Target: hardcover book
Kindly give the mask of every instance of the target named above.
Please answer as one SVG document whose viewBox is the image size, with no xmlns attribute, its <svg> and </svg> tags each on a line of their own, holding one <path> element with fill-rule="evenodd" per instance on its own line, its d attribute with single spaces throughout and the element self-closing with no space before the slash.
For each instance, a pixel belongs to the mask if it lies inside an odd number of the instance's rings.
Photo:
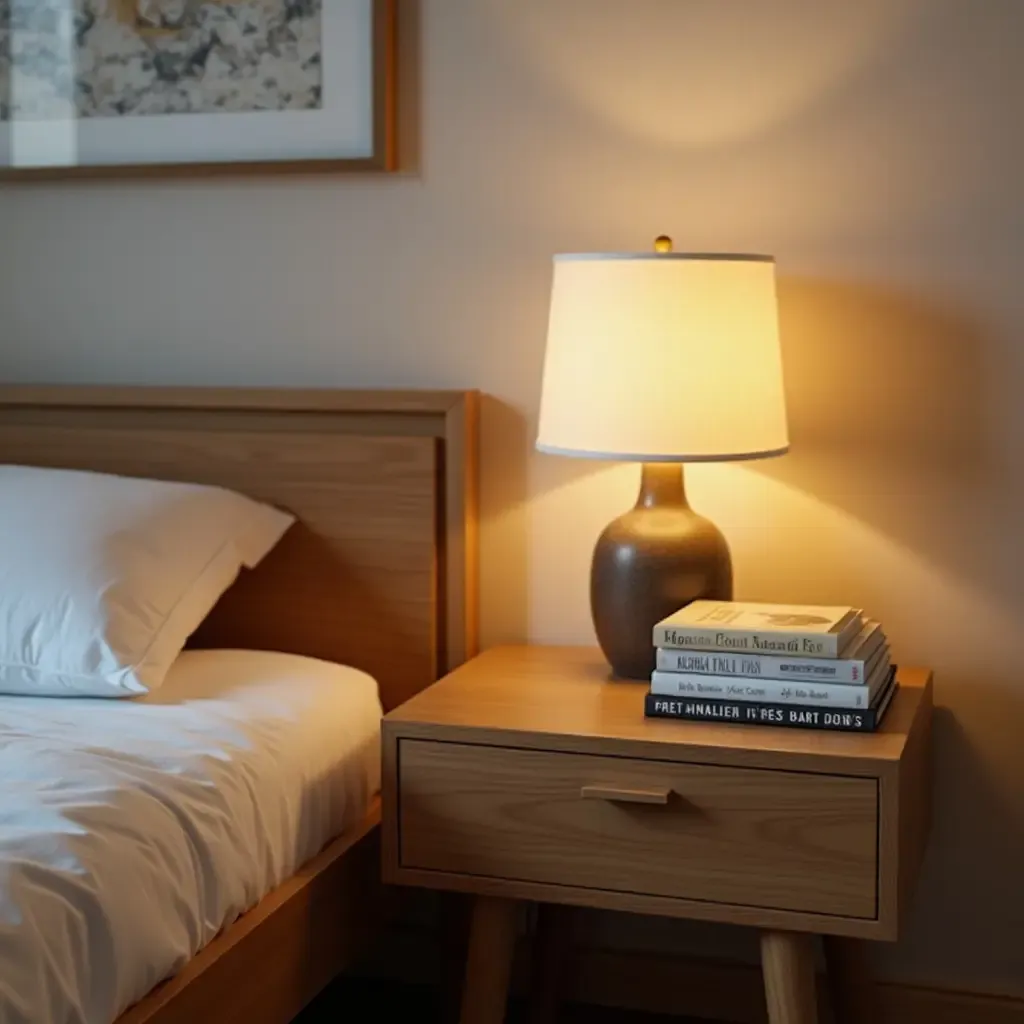
<svg viewBox="0 0 1024 1024">
<path fill-rule="evenodd" d="M 695 673 L 713 675 L 862 685 L 888 649 L 884 633 L 878 622 L 868 620 L 858 635 L 843 649 L 838 659 L 688 650 L 676 648 L 659 648 L 656 653 L 656 669 L 661 672 Z"/>
<path fill-rule="evenodd" d="M 890 665 L 888 654 L 875 663 L 872 673 L 862 685 L 801 680 L 796 681 L 729 675 L 712 675 L 655 671 L 652 676 L 650 693 L 662 696 L 717 699 L 735 701 L 757 701 L 787 704 L 800 704 L 859 709 L 869 707 L 880 689 L 887 682 Z"/>
<path fill-rule="evenodd" d="M 895 666 L 891 666 L 885 685 L 872 706 L 862 709 L 831 708 L 822 706 L 786 704 L 774 702 L 750 702 L 695 698 L 668 697 L 650 693 L 645 696 L 645 716 L 693 721 L 708 721 L 752 725 L 767 725 L 837 731 L 871 732 L 876 730 L 889 706 L 898 687 L 895 677 Z"/>
<path fill-rule="evenodd" d="M 655 647 L 786 655 L 796 657 L 838 658 L 845 647 L 864 627 L 860 611 L 849 607 L 781 605 L 757 603 L 697 600 L 657 624 L 654 628 Z"/>
</svg>

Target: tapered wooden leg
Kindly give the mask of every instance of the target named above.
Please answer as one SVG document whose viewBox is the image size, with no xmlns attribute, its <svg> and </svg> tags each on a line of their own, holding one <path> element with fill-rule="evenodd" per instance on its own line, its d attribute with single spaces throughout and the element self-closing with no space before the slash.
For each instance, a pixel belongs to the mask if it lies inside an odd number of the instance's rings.
<svg viewBox="0 0 1024 1024">
<path fill-rule="evenodd" d="M 818 1024 L 815 983 L 814 946 L 812 937 L 798 933 L 767 931 L 761 935 L 762 967 L 770 1024 Z"/>
<path fill-rule="evenodd" d="M 537 920 L 532 969 L 529 1012 L 529 1024 L 554 1024 L 558 1019 L 560 1003 L 564 988 L 565 977 L 570 965 L 572 947 L 574 912 L 570 906 L 542 903 L 537 906 Z"/>
<path fill-rule="evenodd" d="M 500 1024 L 504 1021 L 518 922 L 518 905 L 516 901 L 493 897 L 477 896 L 473 906 L 467 955 L 460 1022 L 464 1024 Z"/>
<path fill-rule="evenodd" d="M 467 894 L 451 892 L 434 892 L 440 904 L 441 926 L 438 938 L 441 945 L 440 991 L 439 995 L 440 1024 L 455 1024 L 460 1015 L 473 903 L 473 898 Z"/>
<path fill-rule="evenodd" d="M 828 973 L 828 984 L 831 1003 L 836 1024 L 877 1024 L 882 1019 L 880 1005 L 868 961 L 866 943 L 846 938 L 826 937 L 823 941 Z"/>
</svg>

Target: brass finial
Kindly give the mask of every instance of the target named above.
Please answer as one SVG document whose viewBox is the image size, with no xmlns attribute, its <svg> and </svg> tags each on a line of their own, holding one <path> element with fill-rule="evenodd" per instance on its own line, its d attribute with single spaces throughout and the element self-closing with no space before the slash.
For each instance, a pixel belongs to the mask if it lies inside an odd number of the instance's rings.
<svg viewBox="0 0 1024 1024">
<path fill-rule="evenodd" d="M 654 242 L 654 248 L 657 253 L 671 253 L 673 250 L 673 242 L 670 236 L 664 235 L 659 235 Z"/>
</svg>

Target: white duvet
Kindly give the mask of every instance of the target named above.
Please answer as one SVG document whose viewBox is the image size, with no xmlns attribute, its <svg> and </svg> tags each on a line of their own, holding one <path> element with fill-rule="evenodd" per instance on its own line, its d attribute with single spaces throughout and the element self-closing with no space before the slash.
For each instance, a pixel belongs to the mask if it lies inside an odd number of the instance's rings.
<svg viewBox="0 0 1024 1024">
<path fill-rule="evenodd" d="M 133 701 L 0 697 L 0 1024 L 106 1024 L 183 965 L 220 930 L 362 817 L 379 786 L 379 701 L 374 680 L 355 670 L 280 654 L 217 651 L 183 653 L 160 691 Z"/>
</svg>

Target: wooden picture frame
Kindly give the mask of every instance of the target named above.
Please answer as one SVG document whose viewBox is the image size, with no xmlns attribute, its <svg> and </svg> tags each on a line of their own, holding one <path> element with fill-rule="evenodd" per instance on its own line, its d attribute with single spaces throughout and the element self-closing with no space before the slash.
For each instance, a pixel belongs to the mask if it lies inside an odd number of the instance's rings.
<svg viewBox="0 0 1024 1024">
<path fill-rule="evenodd" d="M 348 156 L 221 159 L 186 161 L 141 162 L 137 159 L 126 162 L 98 162 L 36 166 L 13 166 L 10 154 L 14 148 L 11 125 L 0 121 L 0 183 L 60 180 L 201 177 L 295 174 L 317 174 L 385 172 L 397 169 L 396 135 L 397 71 L 396 33 L 398 0 L 364 0 L 369 6 L 371 26 L 369 135 L 370 147 L 366 154 Z M 325 6 L 335 0 L 323 0 Z M 145 118 L 154 122 L 160 118 Z M 3 12 L 0 0 L 0 19 Z"/>
</svg>

